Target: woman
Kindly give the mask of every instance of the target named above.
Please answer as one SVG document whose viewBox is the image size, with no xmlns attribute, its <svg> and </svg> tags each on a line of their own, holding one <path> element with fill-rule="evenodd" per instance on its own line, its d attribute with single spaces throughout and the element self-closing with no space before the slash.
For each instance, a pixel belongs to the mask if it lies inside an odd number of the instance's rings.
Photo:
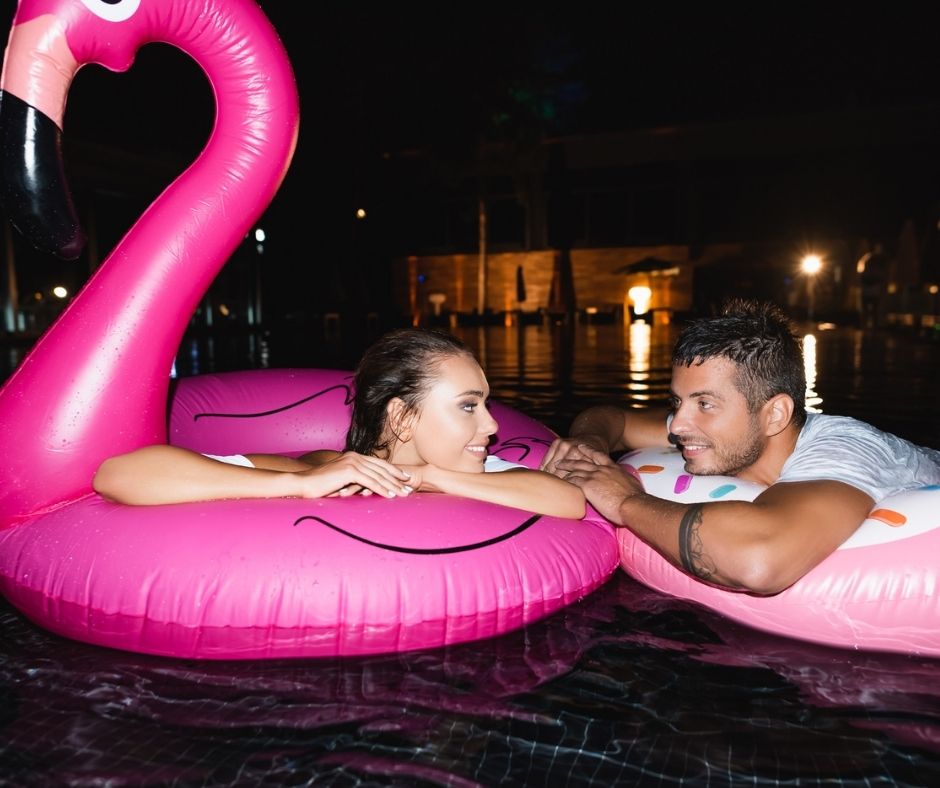
<svg viewBox="0 0 940 788">
<path fill-rule="evenodd" d="M 379 494 L 391 498 L 418 491 L 447 493 L 554 516 L 581 518 L 585 513 L 585 499 L 579 488 L 548 473 L 519 466 L 488 455 L 487 447 L 498 426 L 486 407 L 489 390 L 486 377 L 470 350 L 458 339 L 448 334 L 418 329 L 401 329 L 387 334 L 366 351 L 356 371 L 353 413 L 344 451 L 317 450 L 297 459 L 264 453 L 215 458 L 170 445 L 151 446 L 107 459 L 98 469 L 92 486 L 100 495 L 123 504 L 161 504 L 230 498 L 317 497 Z"/>
</svg>

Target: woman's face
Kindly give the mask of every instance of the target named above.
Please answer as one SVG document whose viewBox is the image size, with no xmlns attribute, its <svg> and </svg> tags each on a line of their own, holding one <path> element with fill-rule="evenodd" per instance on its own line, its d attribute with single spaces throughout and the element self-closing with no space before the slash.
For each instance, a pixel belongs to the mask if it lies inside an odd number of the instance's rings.
<svg viewBox="0 0 940 788">
<path fill-rule="evenodd" d="M 448 356 L 439 366 L 439 375 L 420 404 L 418 412 L 410 416 L 410 439 L 396 447 L 391 458 L 393 462 L 404 464 L 432 464 L 445 469 L 466 472 L 482 472 L 490 437 L 497 431 L 498 425 L 489 412 L 486 403 L 489 393 L 487 380 L 479 364 L 469 355 Z"/>
</svg>

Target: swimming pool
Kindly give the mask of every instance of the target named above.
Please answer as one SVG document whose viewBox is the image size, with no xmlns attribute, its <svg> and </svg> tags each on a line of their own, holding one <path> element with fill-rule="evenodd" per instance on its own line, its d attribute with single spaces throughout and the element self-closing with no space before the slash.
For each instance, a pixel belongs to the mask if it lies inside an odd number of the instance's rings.
<svg viewBox="0 0 940 788">
<path fill-rule="evenodd" d="M 619 573 L 602 589 L 546 620 L 496 639 L 440 650 L 355 659 L 203 663 L 126 654 L 64 640 L 38 629 L 0 601 L 0 785 L 216 786 L 247 785 L 848 785 L 932 786 L 940 783 L 940 660 L 839 650 L 758 633 L 693 605 L 657 595 Z M 579 409 L 594 402 L 665 396 L 671 330 L 616 326 L 532 327 L 460 329 L 485 363 L 494 395 L 562 430 Z M 812 399 L 822 411 L 852 414 L 926 444 L 940 445 L 940 422 L 936 415 L 940 344 L 907 335 L 842 330 L 813 333 Z M 216 369 L 232 362 L 218 356 Z"/>
</svg>

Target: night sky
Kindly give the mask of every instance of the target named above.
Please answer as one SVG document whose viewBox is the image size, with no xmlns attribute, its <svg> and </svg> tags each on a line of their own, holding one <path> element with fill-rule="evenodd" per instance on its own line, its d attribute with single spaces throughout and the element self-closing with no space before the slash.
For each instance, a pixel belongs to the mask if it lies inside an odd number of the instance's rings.
<svg viewBox="0 0 940 788">
<path fill-rule="evenodd" d="M 441 9 L 310 4 L 268 0 L 261 3 L 282 38 L 293 62 L 301 98 L 301 135 L 292 168 L 268 215 L 310 215 L 294 233 L 291 253 L 301 255 L 323 247 L 341 217 L 345 220 L 370 194 L 372 168 L 384 153 L 423 148 L 463 156 L 481 140 L 527 140 L 660 126 L 847 109 L 876 114 L 886 108 L 939 104 L 940 52 L 931 20 L 909 8 L 865 12 L 857 7 L 754 6 L 748 10 L 723 10 L 714 6 L 641 8 L 638 4 L 592 4 L 551 10 L 492 4 L 450 5 Z M 65 139 L 85 140 L 185 162 L 199 151 L 210 130 L 213 103 L 205 77 L 185 55 L 161 44 L 145 47 L 131 71 L 117 75 L 92 66 L 81 70 L 69 95 Z M 7 28 L 15 4 L 2 0 L 0 24 Z"/>
<path fill-rule="evenodd" d="M 297 168 L 346 167 L 386 151 L 422 147 L 460 148 L 482 139 L 506 139 L 520 134 L 551 136 L 837 109 L 867 109 L 939 102 L 940 52 L 931 20 L 910 10 L 869 11 L 823 8 L 804 14 L 775 15 L 769 6 L 725 12 L 714 7 L 642 9 L 633 4 L 611 11 L 606 4 L 580 5 L 577 10 L 527 11 L 502 5 L 449 6 L 446 13 L 395 7 L 318 6 L 269 0 L 261 4 L 283 39 L 295 68 L 301 99 L 302 123 Z M 182 54 L 157 44 L 144 49 L 130 73 L 115 76 L 91 66 L 80 72 L 68 102 L 67 133 L 94 139 L 109 139 L 132 148 L 198 150 L 208 132 L 212 103 L 204 77 Z M 13 2 L 3 0 L 5 26 L 12 13 Z"/>
</svg>

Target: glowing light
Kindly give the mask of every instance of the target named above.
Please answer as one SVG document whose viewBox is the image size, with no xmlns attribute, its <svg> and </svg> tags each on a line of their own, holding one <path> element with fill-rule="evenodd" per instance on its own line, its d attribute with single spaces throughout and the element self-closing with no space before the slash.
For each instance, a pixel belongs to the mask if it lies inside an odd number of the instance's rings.
<svg viewBox="0 0 940 788">
<path fill-rule="evenodd" d="M 928 288 L 928 292 L 932 295 L 936 295 L 940 292 L 940 288 L 939 286 L 935 284 L 931 284 Z"/>
<path fill-rule="evenodd" d="M 806 254 L 801 261 L 801 270 L 805 273 L 812 276 L 819 273 L 823 266 L 822 258 L 816 254 Z"/>
<path fill-rule="evenodd" d="M 255 241 L 259 243 L 263 243 L 266 239 L 266 234 L 264 230 L 259 227 L 255 231 L 254 235 Z"/>
<path fill-rule="evenodd" d="M 68 292 L 66 288 L 62 286 L 55 286 L 52 290 L 52 294 L 56 296 L 57 298 L 62 299 L 66 298 L 68 296 Z"/>
<path fill-rule="evenodd" d="M 356 218 L 361 220 L 365 218 L 366 218 L 366 212 L 364 208 L 358 208 L 355 213 L 356 217 Z"/>
<path fill-rule="evenodd" d="M 646 286 L 634 286 L 629 289 L 628 294 L 628 298 L 633 305 L 635 315 L 642 315 L 649 311 L 651 296 L 651 289 Z"/>
<path fill-rule="evenodd" d="M 806 334 L 803 338 L 804 369 L 806 380 L 805 403 L 807 412 L 819 413 L 822 399 L 815 390 L 817 375 L 817 340 L 814 334 Z"/>
<path fill-rule="evenodd" d="M 629 361 L 630 381 L 627 387 L 632 391 L 632 398 L 638 400 L 649 400 L 651 387 L 649 381 L 651 338 L 651 327 L 644 321 L 640 320 L 632 323 L 629 328 Z"/>
</svg>

